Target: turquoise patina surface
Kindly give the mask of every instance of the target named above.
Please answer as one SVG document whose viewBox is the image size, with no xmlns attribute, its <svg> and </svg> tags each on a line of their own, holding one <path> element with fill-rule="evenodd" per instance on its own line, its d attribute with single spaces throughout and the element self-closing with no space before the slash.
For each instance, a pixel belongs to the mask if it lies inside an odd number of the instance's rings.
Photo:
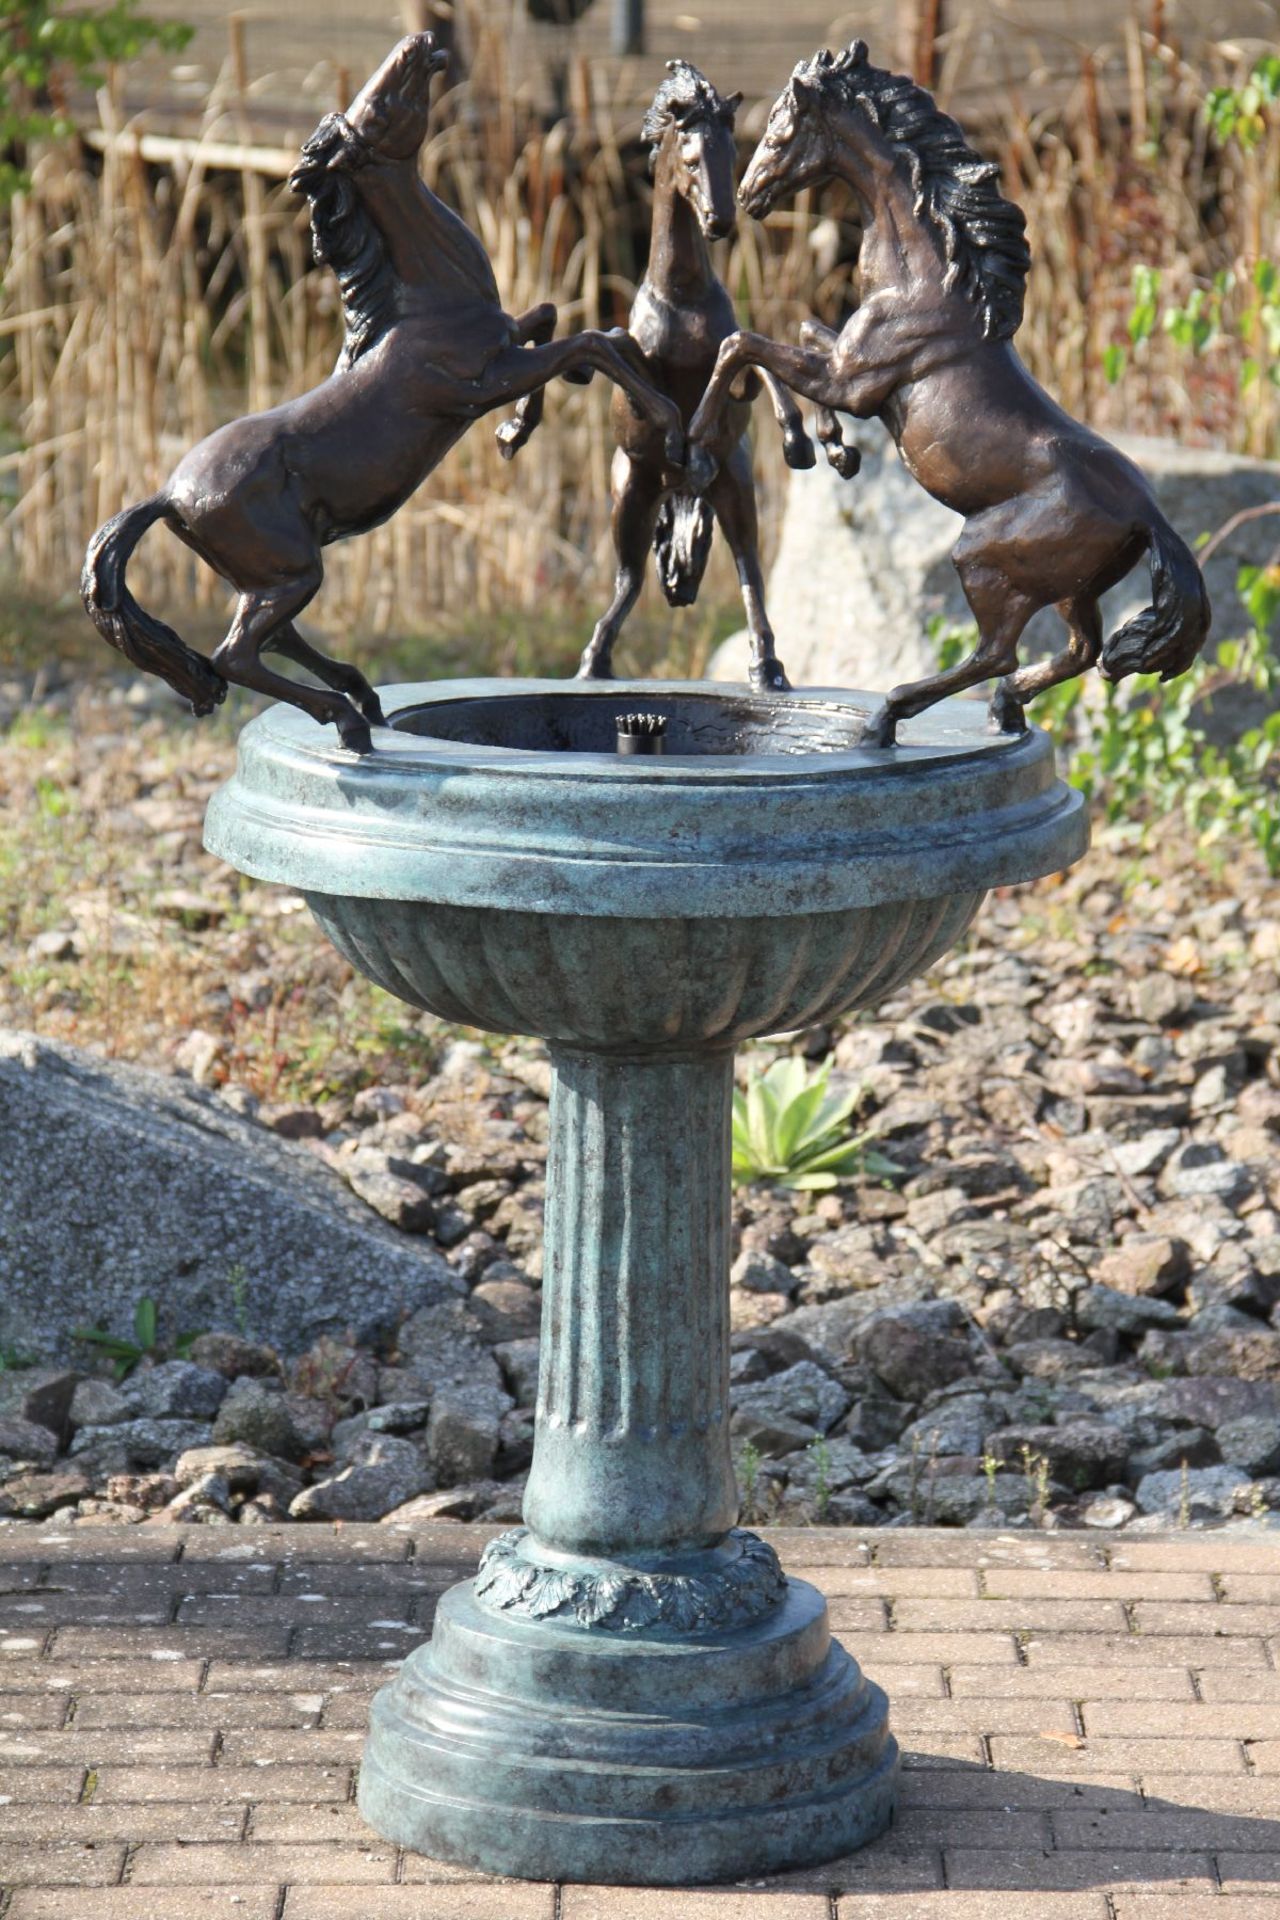
<svg viewBox="0 0 1280 1920">
<path fill-rule="evenodd" d="M 300 889 L 339 950 L 393 994 L 456 1021 L 547 1038 L 553 1065 L 539 1401 L 524 1528 L 490 1543 L 477 1578 L 446 1595 L 432 1636 L 376 1699 L 359 1791 L 365 1817 L 392 1840 L 450 1860 L 529 1877 L 670 1884 L 730 1878 L 834 1857 L 872 1838 L 890 1819 L 896 1758 L 884 1697 L 829 1634 L 824 1603 L 809 1585 L 786 1578 L 769 1546 L 739 1529 L 728 1425 L 729 1120 L 735 1043 L 877 1002 L 959 939 L 988 888 L 1061 869 L 1084 851 L 1088 832 L 1081 799 L 1057 780 L 1044 735 L 990 735 L 978 705 L 952 701 L 905 725 L 896 750 L 853 745 L 873 697 L 831 690 L 768 696 L 699 684 L 488 681 L 383 689 L 394 723 L 359 760 L 294 709 L 274 708 L 244 730 L 236 778 L 211 803 L 205 844 L 246 872 Z M 667 719 L 664 757 L 617 756 L 614 716 L 643 708 Z"/>
</svg>

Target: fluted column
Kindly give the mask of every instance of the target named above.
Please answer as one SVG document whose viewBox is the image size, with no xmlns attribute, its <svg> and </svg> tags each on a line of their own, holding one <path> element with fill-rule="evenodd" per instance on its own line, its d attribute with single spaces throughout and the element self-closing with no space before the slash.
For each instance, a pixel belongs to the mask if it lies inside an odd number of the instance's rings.
<svg viewBox="0 0 1280 1920">
<path fill-rule="evenodd" d="M 728 1434 L 728 1223 L 732 1055 L 727 1051 L 684 1060 L 640 1061 L 553 1051 L 540 1377 L 535 1449 L 523 1514 L 537 1541 L 568 1553 L 619 1556 L 633 1563 L 718 1542 L 737 1516 Z"/>
</svg>

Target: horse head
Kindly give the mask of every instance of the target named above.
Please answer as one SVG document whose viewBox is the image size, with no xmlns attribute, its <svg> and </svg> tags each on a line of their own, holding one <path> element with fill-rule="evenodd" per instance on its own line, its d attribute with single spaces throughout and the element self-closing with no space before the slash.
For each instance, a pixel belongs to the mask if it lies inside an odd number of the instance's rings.
<svg viewBox="0 0 1280 1920">
<path fill-rule="evenodd" d="M 361 90 L 344 116 L 373 161 L 402 162 L 414 160 L 426 137 L 429 116 L 431 79 L 448 65 L 449 53 L 438 47 L 433 33 L 422 32 L 403 38 Z"/>
<path fill-rule="evenodd" d="M 837 56 L 824 49 L 796 65 L 788 83 L 771 108 L 765 130 L 742 180 L 738 196 L 742 208 L 754 218 L 764 218 L 782 198 L 791 196 L 805 186 L 829 176 L 832 170 L 832 145 L 826 110 L 831 81 L 867 63 L 867 44 L 858 39 Z"/>
<path fill-rule="evenodd" d="M 654 166 L 665 151 L 671 164 L 674 189 L 688 201 L 707 240 L 726 238 L 733 230 L 736 217 L 734 186 L 737 159 L 733 120 L 743 95 L 722 96 L 697 68 L 682 59 L 667 62 L 669 77 L 661 83 L 644 122 L 643 138 L 649 143 Z"/>
</svg>

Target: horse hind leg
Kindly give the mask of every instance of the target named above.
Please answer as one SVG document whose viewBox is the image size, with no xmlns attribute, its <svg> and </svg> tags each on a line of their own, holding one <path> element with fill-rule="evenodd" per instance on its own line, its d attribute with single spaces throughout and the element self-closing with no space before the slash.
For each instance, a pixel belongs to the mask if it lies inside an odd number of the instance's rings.
<svg viewBox="0 0 1280 1920">
<path fill-rule="evenodd" d="M 1097 600 L 1090 595 L 1084 594 L 1059 603 L 1057 609 L 1069 628 L 1069 636 L 1065 647 L 1052 657 L 1020 669 L 999 682 L 991 700 L 990 715 L 993 728 L 1004 733 L 1025 731 L 1024 705 L 1026 701 L 1094 666 L 1100 656 L 1103 640 L 1101 613 Z"/>
<path fill-rule="evenodd" d="M 343 745 L 360 754 L 372 750 L 369 722 L 345 693 L 308 687 L 273 671 L 262 663 L 261 653 L 281 626 L 287 626 L 318 589 L 320 573 L 318 566 L 311 575 L 271 589 L 242 591 L 229 632 L 212 657 L 213 664 L 226 680 L 292 704 L 321 724 L 335 724 Z"/>
<path fill-rule="evenodd" d="M 620 629 L 640 596 L 663 489 L 633 459 L 620 449 L 614 455 L 613 482 L 612 530 L 617 559 L 614 597 L 599 621 L 581 658 L 577 677 L 603 679 L 612 678 L 612 651 Z"/>
<path fill-rule="evenodd" d="M 867 720 L 860 744 L 883 747 L 895 744 L 897 723 L 992 676 L 1011 674 L 1017 666 L 1017 645 L 1026 623 L 1037 609 L 1035 601 L 1013 589 L 1005 572 L 997 566 L 970 561 L 962 555 L 957 561 L 965 594 L 979 627 L 979 640 L 972 653 L 950 670 L 894 688 Z"/>
<path fill-rule="evenodd" d="M 331 658 L 306 641 L 290 621 L 277 630 L 266 644 L 265 650 L 275 651 L 315 674 L 327 686 L 346 695 L 360 710 L 372 726 L 386 726 L 387 722 L 377 694 L 365 676 L 356 667 Z"/>
<path fill-rule="evenodd" d="M 758 690 L 788 690 L 790 683 L 777 656 L 775 638 L 766 613 L 764 581 L 759 557 L 758 528 L 751 460 L 745 444 L 740 443 L 712 483 L 709 499 L 732 552 L 739 579 L 750 637 L 751 653 L 750 680 Z"/>
</svg>

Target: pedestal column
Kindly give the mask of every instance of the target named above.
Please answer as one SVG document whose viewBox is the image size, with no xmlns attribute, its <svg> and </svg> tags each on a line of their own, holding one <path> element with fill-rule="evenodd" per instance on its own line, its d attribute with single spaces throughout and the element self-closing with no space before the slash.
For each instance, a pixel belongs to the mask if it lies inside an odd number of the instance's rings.
<svg viewBox="0 0 1280 1920">
<path fill-rule="evenodd" d="M 523 1511 L 537 1546 L 560 1554 L 616 1557 L 636 1565 L 719 1544 L 736 1518 L 737 1502 L 728 1431 L 728 1276 L 732 1055 L 726 1051 L 684 1060 L 637 1061 L 558 1051 L 553 1056 L 543 1290 L 543 1326 L 535 1453 Z"/>
</svg>

